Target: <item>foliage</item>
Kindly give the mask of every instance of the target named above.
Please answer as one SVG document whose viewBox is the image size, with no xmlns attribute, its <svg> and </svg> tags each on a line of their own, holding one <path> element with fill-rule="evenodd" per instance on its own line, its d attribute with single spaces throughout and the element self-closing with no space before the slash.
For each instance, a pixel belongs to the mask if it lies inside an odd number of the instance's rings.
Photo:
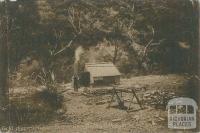
<svg viewBox="0 0 200 133">
<path fill-rule="evenodd" d="M 16 3 L 9 4 L 9 17 L 11 18 L 10 27 L 11 32 L 10 53 L 10 67 L 14 70 L 14 66 L 18 65 L 22 59 L 31 54 L 35 55 L 42 60 L 44 69 L 48 73 L 55 73 L 56 80 L 62 72 L 63 68 L 67 68 L 68 72 L 72 71 L 74 56 L 74 52 L 77 47 L 81 45 L 86 50 L 92 46 L 95 46 L 105 39 L 109 41 L 111 45 L 115 46 L 119 49 L 129 53 L 129 59 L 122 69 L 129 69 L 131 70 L 124 73 L 134 73 L 134 69 L 143 69 L 147 73 L 153 73 L 158 70 L 166 72 L 190 72 L 195 71 L 194 66 L 197 66 L 198 28 L 197 0 L 173 0 L 175 1 L 167 0 L 120 0 L 116 1 L 110 0 L 75 0 L 59 0 L 55 1 L 45 0 L 32 0 L 28 1 L 24 0 L 20 0 Z M 114 58 L 112 60 L 118 64 L 120 63 Z M 64 75 L 60 77 L 66 78 L 67 76 Z"/>
</svg>

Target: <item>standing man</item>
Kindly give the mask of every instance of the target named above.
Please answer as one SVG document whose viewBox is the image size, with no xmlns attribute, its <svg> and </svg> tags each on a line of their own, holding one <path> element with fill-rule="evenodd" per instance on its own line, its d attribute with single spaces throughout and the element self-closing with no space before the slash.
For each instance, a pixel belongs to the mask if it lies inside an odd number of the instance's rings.
<svg viewBox="0 0 200 133">
<path fill-rule="evenodd" d="M 79 78 L 77 74 L 76 73 L 73 77 L 73 81 L 74 91 L 76 91 L 77 93 L 79 86 Z"/>
</svg>

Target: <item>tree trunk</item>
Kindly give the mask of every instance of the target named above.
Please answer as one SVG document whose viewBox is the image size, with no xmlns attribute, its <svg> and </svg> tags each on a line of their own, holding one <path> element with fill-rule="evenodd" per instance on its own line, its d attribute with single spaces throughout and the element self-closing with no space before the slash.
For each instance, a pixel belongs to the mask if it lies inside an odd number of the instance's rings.
<svg viewBox="0 0 200 133">
<path fill-rule="evenodd" d="M 119 45 L 115 44 L 115 48 L 113 60 L 113 64 L 115 64 L 117 59 L 118 51 L 118 46 Z"/>
<path fill-rule="evenodd" d="M 6 111 L 8 103 L 8 88 L 7 84 L 8 72 L 8 55 L 7 51 L 8 49 L 7 45 L 8 35 L 7 21 L 5 17 L 1 14 L 0 19 L 0 123 L 1 125 L 7 123 L 6 121 L 7 119 Z"/>
</svg>

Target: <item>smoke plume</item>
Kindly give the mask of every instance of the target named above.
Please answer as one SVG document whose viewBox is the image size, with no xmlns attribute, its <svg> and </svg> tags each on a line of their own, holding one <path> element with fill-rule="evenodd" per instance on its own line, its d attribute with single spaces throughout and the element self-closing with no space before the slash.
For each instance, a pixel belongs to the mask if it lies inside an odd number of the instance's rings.
<svg viewBox="0 0 200 133">
<path fill-rule="evenodd" d="M 75 51 L 75 62 L 78 62 L 80 60 L 80 56 L 84 51 L 82 47 L 83 46 L 79 46 Z"/>
<path fill-rule="evenodd" d="M 74 68 L 74 75 L 77 75 L 78 73 L 78 67 L 79 63 L 78 65 L 80 58 L 81 54 L 85 51 L 84 50 L 80 45 L 75 51 L 75 55 Z"/>
</svg>

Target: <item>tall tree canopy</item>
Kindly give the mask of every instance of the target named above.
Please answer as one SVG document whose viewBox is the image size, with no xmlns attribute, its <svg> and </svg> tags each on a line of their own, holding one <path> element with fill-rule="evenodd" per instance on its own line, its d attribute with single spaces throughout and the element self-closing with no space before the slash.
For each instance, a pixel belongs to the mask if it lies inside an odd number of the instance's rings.
<svg viewBox="0 0 200 133">
<path fill-rule="evenodd" d="M 119 48 L 124 50 L 130 54 L 129 64 L 130 68 L 134 61 L 132 59 L 133 55 L 140 69 L 145 62 L 154 72 L 154 68 L 163 69 L 165 65 L 166 71 L 173 72 L 189 72 L 197 64 L 198 30 L 198 7 L 197 1 L 193 0 L 120 0 L 58 0 L 54 1 L 50 0 L 18 0 L 18 2 L 9 4 L 10 27 L 11 33 L 10 60 L 10 64 L 13 68 L 25 57 L 31 54 L 36 56 L 41 59 L 46 66 L 49 66 L 49 62 L 54 63 L 64 57 L 69 59 L 67 65 L 72 64 L 74 56 L 74 51 L 78 46 L 82 46 L 87 49 L 89 47 L 94 46 L 106 39 L 113 45 L 118 44 Z"/>
</svg>

